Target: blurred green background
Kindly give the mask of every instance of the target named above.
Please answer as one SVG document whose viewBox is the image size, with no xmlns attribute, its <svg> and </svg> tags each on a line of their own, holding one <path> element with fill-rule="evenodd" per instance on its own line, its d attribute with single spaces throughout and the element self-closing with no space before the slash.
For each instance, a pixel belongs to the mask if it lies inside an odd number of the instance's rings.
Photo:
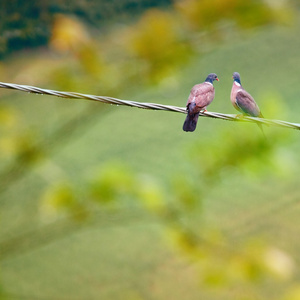
<svg viewBox="0 0 300 300">
<path fill-rule="evenodd" d="M 0 299 L 147 299 L 262 299 L 293 300 L 300 299 L 300 240 L 299 139 L 299 131 L 265 126 L 266 140 L 255 124 L 200 118 L 195 133 L 182 132 L 184 115 L 180 114 L 113 106 L 82 100 L 71 100 L 1 89 L 0 110 Z M 216 97 L 208 110 L 229 113 L 236 113 L 229 100 L 233 71 L 240 72 L 244 87 L 254 96 L 265 117 L 299 123 L 300 68 L 299 1 L 185 0 L 166 0 L 78 1 L 73 4 L 67 1 L 2 1 L 1 3 L 0 73 L 2 81 L 53 89 L 116 97 L 138 101 L 184 106 L 192 86 L 203 81 L 210 72 L 216 72 L 221 81 L 215 83 Z"/>
</svg>

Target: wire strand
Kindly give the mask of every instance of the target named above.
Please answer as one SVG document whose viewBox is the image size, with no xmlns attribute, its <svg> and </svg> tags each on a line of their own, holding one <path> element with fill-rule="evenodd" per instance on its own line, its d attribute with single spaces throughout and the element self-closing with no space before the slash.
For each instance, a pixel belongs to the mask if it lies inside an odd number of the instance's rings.
<svg viewBox="0 0 300 300">
<path fill-rule="evenodd" d="M 0 88 L 12 89 L 36 94 L 45 95 L 58 96 L 56 97 L 75 99 L 83 99 L 100 102 L 108 104 L 118 105 L 122 105 L 144 109 L 155 110 L 161 110 L 187 114 L 186 113 L 186 108 L 182 107 L 152 103 L 139 102 L 127 100 L 123 100 L 111 97 L 105 96 L 98 96 L 73 92 L 67 92 L 44 89 L 32 86 L 7 83 L 0 82 Z M 203 117 L 215 118 L 220 119 L 232 121 L 241 121 L 258 123 L 262 124 L 294 129 L 300 130 L 300 123 L 293 123 L 280 120 L 275 120 L 244 116 L 240 118 L 238 115 L 230 114 L 225 114 L 216 112 L 202 111 L 199 115 Z"/>
</svg>

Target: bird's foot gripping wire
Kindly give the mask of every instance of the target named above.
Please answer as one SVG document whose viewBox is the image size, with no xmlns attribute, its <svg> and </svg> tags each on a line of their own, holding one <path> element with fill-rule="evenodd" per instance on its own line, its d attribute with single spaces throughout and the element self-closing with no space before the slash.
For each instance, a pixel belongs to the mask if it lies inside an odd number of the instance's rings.
<svg viewBox="0 0 300 300">
<path fill-rule="evenodd" d="M 244 114 L 236 114 L 236 119 L 242 119 L 246 116 Z"/>
</svg>

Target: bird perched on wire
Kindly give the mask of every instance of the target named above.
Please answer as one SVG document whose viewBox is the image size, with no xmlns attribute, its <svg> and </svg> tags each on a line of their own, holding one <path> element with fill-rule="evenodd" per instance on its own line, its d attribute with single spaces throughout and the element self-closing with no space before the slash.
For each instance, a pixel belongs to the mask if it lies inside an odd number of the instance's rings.
<svg viewBox="0 0 300 300">
<path fill-rule="evenodd" d="M 234 107 L 244 115 L 255 117 L 263 118 L 263 116 L 260 110 L 253 97 L 243 88 L 241 84 L 240 75 L 238 72 L 234 72 L 233 75 L 233 84 L 230 98 L 232 103 Z M 258 123 L 257 123 L 260 128 L 263 133 L 262 125 Z"/>
<path fill-rule="evenodd" d="M 206 80 L 202 83 L 195 85 L 192 89 L 189 96 L 186 107 L 187 107 L 187 116 L 183 125 L 183 130 L 187 132 L 193 132 L 196 128 L 197 123 L 200 111 L 206 111 L 206 107 L 213 101 L 215 95 L 215 91 L 213 85 L 214 80 L 220 81 L 215 73 L 212 73 L 207 76 Z"/>
</svg>

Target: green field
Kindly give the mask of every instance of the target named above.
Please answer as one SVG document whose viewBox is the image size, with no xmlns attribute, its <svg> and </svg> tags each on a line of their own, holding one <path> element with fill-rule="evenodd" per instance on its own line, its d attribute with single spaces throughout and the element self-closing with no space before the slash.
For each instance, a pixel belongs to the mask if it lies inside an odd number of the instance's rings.
<svg viewBox="0 0 300 300">
<path fill-rule="evenodd" d="M 69 100 L 3 90 L 0 102 L 21 112 L 23 128 L 34 132 L 47 157 L 34 165 L 20 165 L 11 170 L 13 177 L 0 196 L 0 286 L 4 299 L 226 299 L 281 299 L 287 289 L 297 284 L 300 278 L 298 266 L 300 262 L 299 217 L 300 212 L 299 159 L 300 144 L 298 131 L 278 128 L 265 128 L 266 135 L 271 138 L 277 134 L 284 137 L 277 147 L 273 157 L 275 168 L 266 164 L 259 173 L 226 169 L 209 186 L 201 174 L 201 160 L 206 161 L 206 156 L 196 159 L 191 153 L 200 148 L 222 156 L 222 147 L 242 131 L 248 135 L 260 138 L 260 131 L 254 124 L 231 122 L 200 117 L 197 129 L 193 134 L 182 132 L 184 115 L 180 114 L 115 106 L 77 100 Z M 277 281 L 268 280 L 256 281 L 237 287 L 209 288 L 202 284 L 195 264 L 176 247 L 170 235 L 169 225 L 162 218 L 128 195 L 114 205 L 88 203 L 89 217 L 82 221 L 72 221 L 64 214 L 47 219 L 43 214 L 42 199 L 46 188 L 59 182 L 70 182 L 76 189 L 79 202 L 85 204 L 85 187 L 88 181 L 104 168 L 105 170 L 121 165 L 130 170 L 138 179 L 153 181 L 167 193 L 174 177 L 187 179 L 203 188 L 201 212 L 189 215 L 189 222 L 203 226 L 195 229 L 201 235 L 201 229 L 216 231 L 224 236 L 232 251 L 245 241 L 261 241 L 284 251 L 294 261 L 294 273 L 286 279 Z M 144 88 L 132 87 L 119 93 L 118 97 L 139 101 L 184 106 L 192 85 L 204 80 L 207 73 L 216 72 L 221 80 L 215 84 L 216 96 L 208 110 L 235 114 L 229 99 L 233 71 L 239 71 L 245 88 L 254 96 L 267 117 L 300 123 L 300 54 L 299 23 L 291 27 L 270 27 L 215 45 L 203 56 L 194 58 L 160 85 Z M 53 137 L 55 131 L 78 115 L 79 119 Z M 16 62 L 10 59 L 5 65 L 17 70 Z M 33 54 L 23 54 L 17 60 L 24 61 Z M 11 163 L 9 159 L 2 161 L 3 170 Z M 73 91 L 89 93 L 82 86 Z M 1 81 L 6 82 L 6 74 L 1 73 Z M 12 80 L 19 77 L 8 74 Z M 35 54 L 45 57 L 42 51 Z"/>
</svg>

